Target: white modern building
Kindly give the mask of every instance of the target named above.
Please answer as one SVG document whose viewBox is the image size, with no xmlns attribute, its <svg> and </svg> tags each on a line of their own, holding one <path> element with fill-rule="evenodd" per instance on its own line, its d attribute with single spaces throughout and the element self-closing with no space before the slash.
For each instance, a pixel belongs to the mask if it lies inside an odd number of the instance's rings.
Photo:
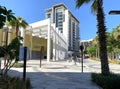
<svg viewBox="0 0 120 89">
<path fill-rule="evenodd" d="M 57 4 L 59 5 L 55 5 L 50 8 L 46 10 L 46 19 L 44 20 L 29 24 L 31 28 L 27 29 L 30 30 L 32 30 L 32 36 L 39 37 L 39 38 L 47 40 L 46 44 L 47 46 L 47 48 L 45 52 L 44 51 L 44 55 L 46 55 L 47 59 L 47 61 L 54 60 L 52 61 L 67 59 L 68 57 L 68 53 L 69 51 L 73 51 L 76 52 L 77 55 L 79 55 L 79 21 L 67 8 L 64 4 Z M 33 39 L 31 43 L 33 43 L 34 40 Z M 42 45 L 38 45 L 41 47 L 42 47 Z"/>
</svg>

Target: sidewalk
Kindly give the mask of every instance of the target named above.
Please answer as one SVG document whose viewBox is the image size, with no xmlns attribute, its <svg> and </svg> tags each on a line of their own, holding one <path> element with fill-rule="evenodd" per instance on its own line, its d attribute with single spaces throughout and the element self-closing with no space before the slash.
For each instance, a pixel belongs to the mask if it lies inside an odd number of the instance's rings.
<svg viewBox="0 0 120 89">
<path fill-rule="evenodd" d="M 100 73 L 101 72 L 101 62 L 100 61 L 89 60 L 89 59 L 86 60 L 85 58 L 84 63 L 86 65 L 86 67 L 88 67 L 88 71 L 90 71 L 90 72 L 97 72 L 97 73 Z M 120 74 L 120 65 L 118 64 L 109 63 L 109 69 L 110 69 L 110 72 L 115 73 L 115 74 Z M 87 61 L 87 62 L 86 61 Z"/>
<path fill-rule="evenodd" d="M 100 88 L 95 84 L 91 81 L 91 74 L 85 67 L 84 65 L 84 71 L 85 72 L 81 73 L 81 64 L 77 63 L 77 65 L 73 65 L 75 64 L 72 62 L 68 63 L 70 62 L 63 61 L 55 62 L 50 62 L 42 61 L 42 66 L 40 69 L 39 64 L 39 60 L 31 60 L 27 61 L 27 69 L 26 67 L 27 74 L 27 78 L 30 78 L 32 85 L 33 89 L 102 89 Z M 24 68 L 12 68 L 10 72 L 9 71 L 9 75 L 14 76 L 20 76 L 22 79 L 23 69 Z"/>
</svg>

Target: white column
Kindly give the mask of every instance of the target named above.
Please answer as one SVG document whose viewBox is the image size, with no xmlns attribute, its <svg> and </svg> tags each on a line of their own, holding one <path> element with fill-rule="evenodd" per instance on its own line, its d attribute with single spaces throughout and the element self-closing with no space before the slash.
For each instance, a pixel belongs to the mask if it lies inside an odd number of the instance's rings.
<svg viewBox="0 0 120 89">
<path fill-rule="evenodd" d="M 50 49 L 51 47 L 50 40 L 51 42 L 50 35 L 50 28 L 51 30 L 50 25 L 50 19 L 48 19 L 48 30 L 47 37 L 48 35 L 47 40 L 47 60 L 49 63 L 51 56 L 50 58 L 51 52 L 50 50 L 52 49 Z"/>
<path fill-rule="evenodd" d="M 10 29 L 8 29 L 8 41 L 7 45 L 9 45 L 10 41 Z"/>
<path fill-rule="evenodd" d="M 11 40 L 11 31 L 12 27 L 10 25 L 8 28 L 8 46 L 10 44 Z"/>
<path fill-rule="evenodd" d="M 32 42 L 33 37 L 32 32 L 30 32 L 31 38 L 31 39 L 30 43 L 31 41 L 30 45 L 31 43 L 30 50 L 30 59 L 32 59 L 32 44 L 33 40 Z"/>
<path fill-rule="evenodd" d="M 56 52 L 56 42 L 55 31 L 53 34 L 53 61 L 57 60 L 56 59 L 56 54 L 55 56 Z"/>
<path fill-rule="evenodd" d="M 3 30 L 3 35 L 2 42 L 2 46 L 5 45 L 5 32 Z"/>
<path fill-rule="evenodd" d="M 25 43 L 25 29 L 21 28 L 20 27 L 21 34 L 20 34 L 22 38 L 23 36 L 23 42 L 22 40 L 23 47 Z"/>
<path fill-rule="evenodd" d="M 58 28 L 55 29 L 53 29 L 54 33 L 54 36 L 53 41 L 54 39 L 53 43 L 54 47 L 53 45 L 53 61 L 56 61 L 56 54 L 57 56 L 56 52 L 57 48 L 56 50 L 57 46 L 56 48 L 57 44 L 56 42 L 58 42 L 56 40 L 57 34 L 56 30 L 58 30 Z"/>
<path fill-rule="evenodd" d="M 56 44 L 57 48 L 57 54 L 55 55 L 57 55 L 56 59 L 58 62 L 59 58 L 59 37 L 60 39 L 59 35 L 59 31 L 60 30 L 56 29 L 57 31 L 57 35 L 58 33 L 57 38 L 57 46 Z"/>
</svg>

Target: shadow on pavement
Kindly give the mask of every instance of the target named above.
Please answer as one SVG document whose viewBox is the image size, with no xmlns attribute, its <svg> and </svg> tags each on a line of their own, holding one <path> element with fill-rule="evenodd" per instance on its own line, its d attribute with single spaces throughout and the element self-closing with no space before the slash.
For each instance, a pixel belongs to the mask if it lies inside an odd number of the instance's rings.
<svg viewBox="0 0 120 89">
<path fill-rule="evenodd" d="M 73 72 L 60 72 L 62 71 L 58 72 L 42 72 L 38 71 L 40 72 L 28 72 L 26 73 L 26 77 L 30 79 L 31 81 L 31 82 L 33 89 L 100 89 L 97 85 L 92 82 L 91 81 L 91 73 L 87 73 Z M 10 76 L 18 76 L 22 78 L 23 74 L 23 73 L 16 70 L 10 70 L 9 73 Z"/>
</svg>

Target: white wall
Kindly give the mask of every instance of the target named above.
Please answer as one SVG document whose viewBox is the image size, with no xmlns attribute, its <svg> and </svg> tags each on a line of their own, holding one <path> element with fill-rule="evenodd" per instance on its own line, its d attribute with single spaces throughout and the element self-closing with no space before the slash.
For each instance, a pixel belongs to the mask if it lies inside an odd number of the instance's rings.
<svg viewBox="0 0 120 89">
<path fill-rule="evenodd" d="M 68 49 L 67 44 L 67 42 L 64 37 L 62 33 L 56 28 L 57 29 L 52 29 L 54 30 L 53 41 L 53 61 L 60 60 L 62 60 L 66 58 L 67 56 L 66 57 L 67 53 L 67 47 Z"/>
</svg>

